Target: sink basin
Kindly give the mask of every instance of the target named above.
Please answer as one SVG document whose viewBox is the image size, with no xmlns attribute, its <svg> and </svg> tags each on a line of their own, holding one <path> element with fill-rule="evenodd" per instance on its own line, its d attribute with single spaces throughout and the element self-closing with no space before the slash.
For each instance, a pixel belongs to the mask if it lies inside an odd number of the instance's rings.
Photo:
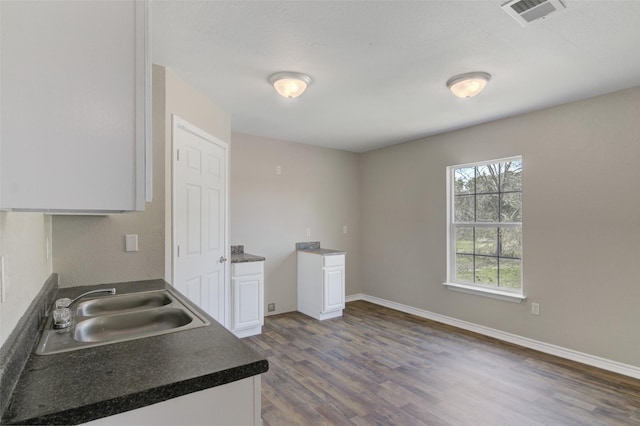
<svg viewBox="0 0 640 426">
<path fill-rule="evenodd" d="M 176 308 L 160 308 L 143 310 L 126 313 L 101 316 L 81 321 L 75 325 L 74 339 L 79 342 L 102 342 L 116 340 L 126 337 L 130 338 L 177 328 L 190 324 L 194 319 L 183 310 Z"/>
<path fill-rule="evenodd" d="M 123 312 L 124 311 L 145 309 L 164 306 L 172 303 L 172 299 L 163 291 L 154 291 L 150 292 L 144 292 L 102 297 L 90 300 L 83 301 L 79 303 L 76 311 L 77 315 L 84 316 L 91 316 L 104 315 Z"/>
<path fill-rule="evenodd" d="M 211 324 L 191 303 L 181 298 L 170 290 L 155 291 L 132 293 L 90 299 L 80 302 L 74 312 L 74 320 L 72 325 L 65 329 L 52 329 L 52 315 L 49 315 L 35 353 L 39 355 L 46 355 L 82 349 L 182 331 Z"/>
</svg>

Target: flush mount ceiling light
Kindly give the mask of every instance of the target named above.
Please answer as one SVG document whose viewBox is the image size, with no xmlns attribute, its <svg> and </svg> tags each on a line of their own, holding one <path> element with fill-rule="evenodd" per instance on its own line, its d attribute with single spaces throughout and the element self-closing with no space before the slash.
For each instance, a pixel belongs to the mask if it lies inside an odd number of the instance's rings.
<svg viewBox="0 0 640 426">
<path fill-rule="evenodd" d="M 454 76 L 448 80 L 446 84 L 447 86 L 455 96 L 462 98 L 469 98 L 475 96 L 483 90 L 491 78 L 491 75 L 485 72 L 472 72 Z"/>
<path fill-rule="evenodd" d="M 311 78 L 305 74 L 294 72 L 279 72 L 270 76 L 269 81 L 280 95 L 287 98 L 295 98 L 299 96 L 304 92 L 311 82 Z"/>
</svg>

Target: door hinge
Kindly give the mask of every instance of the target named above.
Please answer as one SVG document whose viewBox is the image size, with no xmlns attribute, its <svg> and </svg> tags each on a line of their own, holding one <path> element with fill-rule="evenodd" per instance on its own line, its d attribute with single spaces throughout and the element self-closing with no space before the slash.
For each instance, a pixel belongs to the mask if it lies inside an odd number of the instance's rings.
<svg viewBox="0 0 640 426">
<path fill-rule="evenodd" d="M 180 151 L 178 148 L 177 153 L 176 161 L 180 161 Z"/>
<path fill-rule="evenodd" d="M 180 257 L 180 247 L 178 244 L 177 249 L 177 257 Z"/>
</svg>

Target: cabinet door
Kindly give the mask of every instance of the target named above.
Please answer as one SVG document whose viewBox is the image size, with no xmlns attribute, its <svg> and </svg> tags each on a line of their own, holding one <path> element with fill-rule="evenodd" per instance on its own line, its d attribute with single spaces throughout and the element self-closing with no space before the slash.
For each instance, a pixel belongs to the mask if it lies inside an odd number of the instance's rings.
<svg viewBox="0 0 640 426">
<path fill-rule="evenodd" d="M 345 293 L 344 283 L 345 277 L 344 278 L 345 271 L 344 266 L 332 267 L 322 269 L 324 273 L 323 282 L 323 312 L 327 312 L 337 310 L 344 309 Z"/>
<path fill-rule="evenodd" d="M 49 210 L 71 212 L 110 212 L 143 210 L 145 199 L 145 155 L 147 132 L 150 128 L 150 75 L 146 2 L 128 1 L 31 1 L 0 2 L 1 56 L 1 121 L 0 209 Z"/>
<path fill-rule="evenodd" d="M 239 330 L 251 327 L 259 326 L 263 324 L 262 290 L 263 286 L 263 275 L 259 274 L 257 275 L 252 275 L 236 277 L 232 278 L 233 294 L 233 331 Z"/>
</svg>

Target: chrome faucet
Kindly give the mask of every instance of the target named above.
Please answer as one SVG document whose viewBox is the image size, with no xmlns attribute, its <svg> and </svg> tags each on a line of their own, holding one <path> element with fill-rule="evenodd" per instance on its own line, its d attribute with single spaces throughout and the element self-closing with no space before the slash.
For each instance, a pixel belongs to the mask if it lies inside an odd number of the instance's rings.
<svg viewBox="0 0 640 426">
<path fill-rule="evenodd" d="M 67 298 L 57 299 L 56 302 L 56 308 L 71 308 L 72 305 L 80 299 L 86 296 L 93 294 L 105 292 L 111 295 L 116 294 L 116 288 L 109 288 L 107 289 L 99 289 L 90 291 L 82 294 L 72 300 Z"/>
<path fill-rule="evenodd" d="M 63 298 L 55 300 L 55 308 L 53 312 L 53 329 L 64 329 L 71 326 L 73 317 L 70 308 L 80 299 L 86 296 L 98 293 L 107 293 L 111 295 L 116 294 L 116 288 L 109 288 L 107 289 L 103 289 L 93 290 L 82 294 L 72 300 L 68 298 Z"/>
</svg>

